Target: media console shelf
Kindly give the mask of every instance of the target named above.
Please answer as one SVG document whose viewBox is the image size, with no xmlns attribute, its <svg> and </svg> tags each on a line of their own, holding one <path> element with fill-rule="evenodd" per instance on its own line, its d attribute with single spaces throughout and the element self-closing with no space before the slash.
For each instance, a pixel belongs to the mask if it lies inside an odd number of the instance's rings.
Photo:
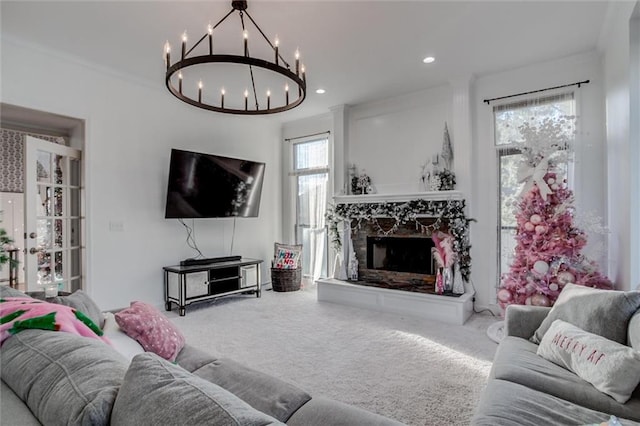
<svg viewBox="0 0 640 426">
<path fill-rule="evenodd" d="M 261 297 L 261 281 L 260 266 L 262 260 L 243 258 L 238 260 L 215 262 L 201 265 L 179 266 L 163 266 L 164 277 L 165 310 L 170 311 L 174 302 L 178 307 L 180 316 L 184 316 L 186 312 L 186 307 L 192 303 L 209 300 L 228 295 L 244 293 L 255 293 L 257 297 Z"/>
</svg>

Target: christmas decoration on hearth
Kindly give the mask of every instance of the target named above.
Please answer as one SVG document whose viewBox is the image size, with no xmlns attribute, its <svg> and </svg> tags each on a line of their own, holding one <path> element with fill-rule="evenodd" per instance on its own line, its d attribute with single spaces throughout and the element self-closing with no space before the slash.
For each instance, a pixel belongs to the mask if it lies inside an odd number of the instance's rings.
<svg viewBox="0 0 640 426">
<path fill-rule="evenodd" d="M 426 191 L 438 191 L 440 187 L 440 179 L 436 175 L 440 169 L 440 164 L 439 154 L 436 154 L 430 159 L 425 162 L 421 167 L 421 179 L 422 189 Z"/>
<path fill-rule="evenodd" d="M 424 188 L 429 191 L 435 191 L 454 190 L 456 182 L 455 175 L 452 170 L 453 160 L 454 156 L 451 141 L 449 134 L 447 123 L 445 122 L 443 141 L 441 152 L 435 155 L 421 167 L 421 181 Z"/>
<path fill-rule="evenodd" d="M 351 232 L 357 231 L 363 223 L 371 222 L 381 235 L 390 235 L 397 231 L 398 227 L 403 224 L 414 223 L 417 231 L 430 235 L 446 227 L 452 238 L 453 253 L 455 253 L 460 270 L 460 274 L 465 282 L 469 282 L 471 263 L 469 233 L 469 225 L 474 219 L 467 218 L 464 213 L 465 205 L 465 200 L 413 200 L 406 202 L 354 203 L 340 203 L 327 208 L 326 219 L 332 242 L 337 252 L 342 248 L 341 230 L 342 224 L 346 222 L 350 225 Z M 394 223 L 391 228 L 383 229 L 377 219 L 382 217 L 392 219 Z M 423 219 L 428 217 L 432 220 L 426 225 Z"/>
<path fill-rule="evenodd" d="M 440 155 L 443 161 L 443 166 L 445 170 L 451 170 L 453 165 L 453 161 L 454 155 L 450 137 L 448 129 L 447 123 L 445 122 L 442 147 Z"/>
<path fill-rule="evenodd" d="M 435 231 L 431 236 L 435 246 L 432 249 L 432 254 L 437 264 L 438 268 L 436 276 L 436 283 L 435 290 L 437 294 L 450 293 L 453 291 L 453 268 L 456 258 L 456 254 L 453 250 L 453 238 L 450 234 L 440 231 Z"/>
<path fill-rule="evenodd" d="M 574 225 L 574 203 L 573 192 L 567 187 L 566 180 L 562 177 L 560 165 L 568 161 L 569 144 L 575 131 L 575 118 L 565 116 L 555 119 L 547 118 L 539 124 L 526 123 L 519 129 L 524 141 L 521 151 L 523 159 L 518 172 L 519 180 L 525 184 L 517 202 L 515 217 L 517 222 L 515 254 L 508 273 L 503 274 L 497 295 L 500 306 L 504 309 L 511 304 L 552 306 L 565 285 L 571 283 L 598 288 L 612 289 L 611 281 L 599 272 L 597 264 L 581 253 L 587 242 L 587 234 Z"/>
<path fill-rule="evenodd" d="M 434 173 L 434 165 L 433 160 L 427 160 L 421 167 L 420 181 L 421 183 L 421 189 L 425 191 L 431 191 L 432 177 Z M 439 183 L 437 185 L 439 188 Z"/>
<path fill-rule="evenodd" d="M 373 188 L 371 178 L 366 174 L 364 169 L 359 173 L 357 172 L 357 168 L 355 164 L 353 164 L 349 167 L 349 171 L 351 178 L 351 193 L 355 195 L 368 194 L 373 193 Z"/>
<path fill-rule="evenodd" d="M 453 290 L 452 290 L 454 294 L 460 294 L 460 295 L 465 293 L 465 289 L 464 284 L 460 270 L 460 267 L 458 262 L 456 262 L 454 272 Z"/>
<path fill-rule="evenodd" d="M 456 182 L 455 175 L 453 172 L 447 169 L 445 169 L 435 174 L 435 178 L 438 182 L 438 189 L 436 189 L 440 191 L 449 190 L 454 190 Z"/>
</svg>

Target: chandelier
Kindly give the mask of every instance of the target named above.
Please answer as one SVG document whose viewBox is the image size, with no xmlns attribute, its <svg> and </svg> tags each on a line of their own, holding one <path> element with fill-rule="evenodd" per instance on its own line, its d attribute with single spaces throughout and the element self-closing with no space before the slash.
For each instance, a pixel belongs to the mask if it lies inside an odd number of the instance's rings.
<svg viewBox="0 0 640 426">
<path fill-rule="evenodd" d="M 301 104 L 306 97 L 306 78 L 304 65 L 301 65 L 299 51 L 295 50 L 295 60 L 294 71 L 280 53 L 278 37 L 272 43 L 248 12 L 246 0 L 235 0 L 231 2 L 232 8 L 216 25 L 209 24 L 204 35 L 191 47 L 187 47 L 188 37 L 186 31 L 182 34 L 181 53 L 176 63 L 171 64 L 171 46 L 167 40 L 164 47 L 164 56 L 166 67 L 165 83 L 168 90 L 179 99 L 191 105 L 216 112 L 249 115 L 269 114 L 287 111 Z M 223 42 L 214 32 L 237 10 L 240 20 L 241 30 L 235 54 L 215 52 Z M 264 39 L 266 43 L 250 45 L 250 35 L 256 35 L 257 40 Z M 253 25 L 256 31 L 245 26 L 245 14 Z M 250 46 L 256 50 L 254 56 L 250 56 Z"/>
</svg>

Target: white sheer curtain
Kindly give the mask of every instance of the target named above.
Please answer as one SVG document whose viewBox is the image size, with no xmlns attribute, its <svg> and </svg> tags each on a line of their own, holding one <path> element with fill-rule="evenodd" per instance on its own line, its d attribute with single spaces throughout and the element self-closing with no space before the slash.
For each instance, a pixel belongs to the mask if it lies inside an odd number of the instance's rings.
<svg viewBox="0 0 640 426">
<path fill-rule="evenodd" d="M 306 176 L 308 183 L 308 189 L 307 198 L 309 211 L 308 248 L 307 252 L 309 256 L 308 262 L 310 275 L 313 280 L 318 279 L 324 271 L 326 244 L 327 237 L 325 223 L 325 214 L 327 206 L 327 177 L 325 173 Z"/>
<path fill-rule="evenodd" d="M 325 214 L 327 206 L 327 193 L 329 180 L 328 147 L 328 139 L 325 135 L 314 139 L 295 143 L 293 147 L 293 176 L 296 182 L 296 242 L 303 245 L 303 272 L 307 278 L 315 280 L 327 272 L 327 233 L 325 219 Z"/>
</svg>

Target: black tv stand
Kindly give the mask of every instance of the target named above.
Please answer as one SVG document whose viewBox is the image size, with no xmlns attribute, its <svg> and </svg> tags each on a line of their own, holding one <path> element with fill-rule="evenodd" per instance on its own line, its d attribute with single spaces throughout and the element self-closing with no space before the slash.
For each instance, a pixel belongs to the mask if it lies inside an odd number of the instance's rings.
<svg viewBox="0 0 640 426">
<path fill-rule="evenodd" d="M 192 259 L 186 259 L 181 261 L 179 266 L 209 265 L 209 264 L 225 262 L 232 261 L 237 261 L 241 260 L 242 256 L 227 256 L 225 257 L 206 258 Z"/>
<path fill-rule="evenodd" d="M 210 262 L 206 265 L 164 266 L 164 280 L 165 310 L 170 311 L 173 304 L 178 305 L 180 317 L 186 314 L 186 307 L 192 303 L 210 300 L 227 295 L 248 294 L 256 294 L 257 298 L 261 296 L 261 266 L 262 260 L 242 258 L 238 260 Z"/>
</svg>

